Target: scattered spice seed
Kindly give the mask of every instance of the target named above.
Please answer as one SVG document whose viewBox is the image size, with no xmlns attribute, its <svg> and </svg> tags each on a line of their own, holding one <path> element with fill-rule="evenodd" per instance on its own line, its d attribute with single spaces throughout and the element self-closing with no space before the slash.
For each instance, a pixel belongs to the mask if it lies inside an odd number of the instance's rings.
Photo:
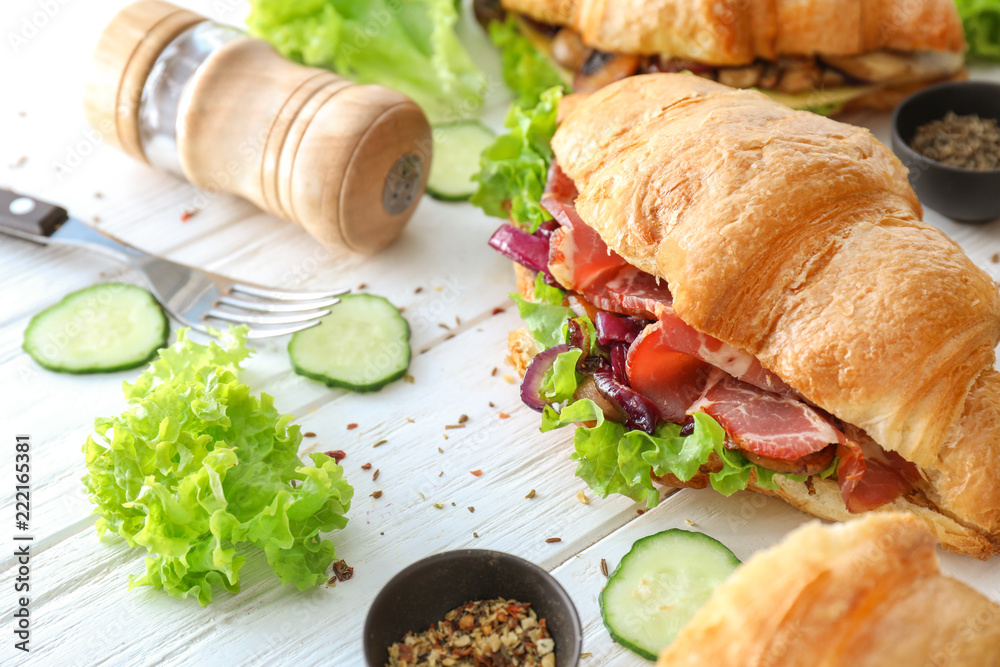
<svg viewBox="0 0 1000 667">
<path fill-rule="evenodd" d="M 369 462 L 362 465 L 361 468 L 362 469 L 366 470 L 371 469 L 372 465 L 370 462 Z"/>
<path fill-rule="evenodd" d="M 463 414 L 459 417 L 458 422 L 458 424 L 463 424 L 468 421 L 469 417 L 465 414 Z"/>
<path fill-rule="evenodd" d="M 990 259 L 992 263 L 1000 263 L 1000 253 L 993 253 Z"/>
<path fill-rule="evenodd" d="M 609 577 L 608 566 L 605 558 L 600 558 L 600 570 L 604 577 L 607 578 Z"/>
<path fill-rule="evenodd" d="M 491 400 L 488 404 L 490 408 L 494 408 L 496 407 L 494 403 Z"/>
<path fill-rule="evenodd" d="M 435 502 L 437 503 L 433 503 L 433 507 L 434 507 L 437 509 L 442 509 L 444 508 L 444 504 L 439 502 Z"/>
<path fill-rule="evenodd" d="M 478 477 L 482 476 L 483 472 L 480 468 L 476 470 L 470 471 L 470 475 L 471 474 L 475 476 Z"/>
<path fill-rule="evenodd" d="M 443 291 L 443 287 L 441 286 L 435 286 L 434 289 L 437 292 L 439 292 Z"/>
<path fill-rule="evenodd" d="M 460 326 L 461 322 L 461 321 L 458 315 L 455 316 L 456 326 Z"/>
<path fill-rule="evenodd" d="M 508 374 L 504 374 L 503 378 L 507 383 L 511 384 L 515 384 L 516 380 L 513 375 Z"/>
<path fill-rule="evenodd" d="M 98 191 L 93 194 L 94 198 L 98 199 L 102 199 L 104 195 L 103 194 L 103 193 Z"/>
<path fill-rule="evenodd" d="M 405 420 L 410 423 L 415 423 L 415 421 L 414 419 L 410 417 L 406 417 Z"/>
<path fill-rule="evenodd" d="M 380 469 L 376 469 L 374 473 L 373 472 L 372 480 L 373 482 L 377 480 L 380 473 Z"/>
<path fill-rule="evenodd" d="M 333 573 L 336 580 L 341 582 L 352 578 L 354 572 L 354 568 L 347 565 L 343 559 L 333 562 Z"/>
<path fill-rule="evenodd" d="M 100 223 L 101 221 L 101 217 L 99 216 L 94 216 L 93 215 L 92 220 L 94 223 Z"/>
<path fill-rule="evenodd" d="M 406 373 L 403 377 L 404 382 L 411 384 L 415 384 L 415 379 L 413 375 Z"/>
<path fill-rule="evenodd" d="M 441 471 L 438 476 L 438 477 L 442 477 L 444 475 L 444 471 Z"/>
<path fill-rule="evenodd" d="M 473 537 L 475 538 L 479 538 L 479 537 L 478 533 L 474 532 L 473 533 Z"/>
<path fill-rule="evenodd" d="M 545 542 L 548 543 L 556 543 L 561 542 L 561 538 L 557 537 L 549 537 L 551 538 L 546 538 Z"/>
<path fill-rule="evenodd" d="M 353 430 L 359 427 L 357 423 L 350 423 L 346 425 L 347 430 Z"/>
<path fill-rule="evenodd" d="M 496 376 L 498 369 L 497 367 L 494 367 L 491 372 L 490 375 L 492 376 Z M 490 403 L 490 404 L 492 408 L 492 403 Z"/>
<path fill-rule="evenodd" d="M 443 328 L 441 329 L 449 330 L 449 326 L 443 323 L 438 323 L 438 327 Z"/>
<path fill-rule="evenodd" d="M 535 489 L 531 489 L 527 495 L 524 497 L 527 499 L 531 499 L 535 497 L 536 493 Z"/>
<path fill-rule="evenodd" d="M 16 169 L 21 167 L 27 162 L 28 158 L 27 156 L 20 156 L 15 162 L 10 164 L 9 167 L 12 169 Z"/>
<path fill-rule="evenodd" d="M 590 502 L 584 490 L 580 490 L 576 496 L 577 500 L 582 504 L 589 505 Z"/>
<path fill-rule="evenodd" d="M 644 510 L 642 509 L 638 509 L 637 512 L 638 515 L 640 515 L 644 514 Z"/>
<path fill-rule="evenodd" d="M 383 492 L 382 490 L 375 490 L 370 496 L 376 499 L 380 498 L 382 496 Z"/>
<path fill-rule="evenodd" d="M 346 452 L 342 450 L 331 450 L 324 453 L 334 459 L 336 463 L 340 463 L 346 456 Z"/>
<path fill-rule="evenodd" d="M 372 445 L 373 448 L 379 447 L 389 441 L 386 440 L 388 439 L 381 439 Z"/>
<path fill-rule="evenodd" d="M 592 657 L 590 656 L 594 655 L 590 652 L 584 652 L 580 654 L 580 659 Z"/>
<path fill-rule="evenodd" d="M 685 519 L 685 524 L 691 527 L 692 527 L 696 526 L 695 522 L 689 519 Z"/>
<path fill-rule="evenodd" d="M 308 438 L 316 437 L 316 433 L 314 432 L 309 431 L 309 432 L 302 433 L 304 437 L 310 437 Z"/>
<path fill-rule="evenodd" d="M 180 222 L 187 222 L 193 217 L 200 213 L 200 209 L 194 208 L 183 210 L 180 216 Z"/>
<path fill-rule="evenodd" d="M 466 427 L 465 424 L 459 423 L 457 424 L 450 424 L 445 426 L 445 430 L 461 429 Z"/>
<path fill-rule="evenodd" d="M 501 419 L 506 419 L 510 417 L 510 415 L 501 411 L 501 412 L 498 413 L 498 418 Z"/>
<path fill-rule="evenodd" d="M 439 447 L 437 448 L 439 453 L 443 454 L 444 452 L 443 448 Z"/>
<path fill-rule="evenodd" d="M 451 503 L 451 506 L 456 506 L 456 504 L 453 500 Z"/>
<path fill-rule="evenodd" d="M 418 294 L 422 292 L 423 291 L 423 287 L 419 286 L 415 288 L 414 293 L 414 294 Z"/>
<path fill-rule="evenodd" d="M 357 290 L 362 290 L 366 288 L 367 287 L 366 283 L 362 282 L 357 286 Z"/>
<path fill-rule="evenodd" d="M 445 440 L 448 440 L 449 438 L 450 437 L 446 434 L 443 435 L 443 436 Z"/>
<path fill-rule="evenodd" d="M 474 513 L 475 510 L 474 506 L 468 506 L 467 509 L 471 512 L 469 513 Z"/>
<path fill-rule="evenodd" d="M 493 315 L 497 315 L 502 313 L 505 312 L 505 308 L 503 308 L 498 307 L 493 309 L 492 314 Z"/>
</svg>

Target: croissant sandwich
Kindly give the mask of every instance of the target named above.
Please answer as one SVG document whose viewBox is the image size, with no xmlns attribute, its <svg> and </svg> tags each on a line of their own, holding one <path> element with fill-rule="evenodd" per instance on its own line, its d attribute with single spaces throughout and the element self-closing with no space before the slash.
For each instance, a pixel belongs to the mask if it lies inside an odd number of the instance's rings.
<svg viewBox="0 0 1000 667">
<path fill-rule="evenodd" d="M 947 665 L 951 667 L 1000 667 L 1000 606 L 959 581 L 940 574 L 933 537 L 919 521 L 901 514 L 880 514 L 832 527 L 813 522 L 795 531 L 775 547 L 754 555 L 719 587 L 659 657 L 658 667 L 700 666 L 737 667 L 780 665 L 787 667 L 854 667 L 898 665 Z"/>
<path fill-rule="evenodd" d="M 502 178 L 518 178 L 524 187 L 503 204 L 512 221 L 495 232 L 490 244 L 517 262 L 518 294 L 512 295 L 528 328 L 510 334 L 509 360 L 523 376 L 521 398 L 542 414 L 542 430 L 578 425 L 574 438 L 577 474 L 600 494 L 620 493 L 653 506 L 659 501 L 659 486 L 713 488 L 727 495 L 744 488 L 778 497 L 813 515 L 837 521 L 865 511 L 908 511 L 923 519 L 946 548 L 985 559 L 1000 548 L 1000 373 L 994 370 L 994 349 L 1000 339 L 1000 295 L 996 283 L 939 230 L 921 221 L 922 210 L 899 160 L 866 130 L 777 104 L 758 92 L 732 89 L 688 74 L 651 74 L 621 80 L 577 102 L 556 130 L 555 90 L 531 114 L 514 117 L 515 130 L 485 152 L 476 202 L 493 214 L 486 195 L 503 196 Z M 531 174 L 549 164 L 547 183 Z M 554 130 L 548 155 L 543 127 Z"/>
<path fill-rule="evenodd" d="M 890 108 L 915 89 L 938 81 L 966 77 L 963 61 L 964 41 L 962 25 L 953 0 L 614 0 L 500 0 L 501 6 L 516 17 L 518 30 L 570 78 L 577 92 L 591 92 L 606 84 L 636 73 L 688 71 L 733 87 L 762 89 L 789 106 L 834 112 L 847 104 L 854 108 Z"/>
</svg>

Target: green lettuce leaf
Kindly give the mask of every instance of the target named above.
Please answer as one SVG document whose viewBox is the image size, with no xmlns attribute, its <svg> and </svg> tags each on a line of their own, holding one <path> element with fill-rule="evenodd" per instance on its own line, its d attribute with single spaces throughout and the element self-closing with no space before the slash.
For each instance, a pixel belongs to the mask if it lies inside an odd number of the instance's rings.
<svg viewBox="0 0 1000 667">
<path fill-rule="evenodd" d="M 967 46 L 967 52 L 971 58 L 983 60 L 1000 60 L 1000 0 L 957 0 L 956 4 L 963 24 Z"/>
<path fill-rule="evenodd" d="M 534 300 L 528 300 L 516 292 L 509 295 L 518 308 L 520 316 L 537 342 L 545 349 L 564 343 L 563 323 L 576 315 L 569 307 L 561 305 L 565 294 L 560 289 L 546 285 L 540 272 L 536 278 Z"/>
<path fill-rule="evenodd" d="M 613 493 L 619 493 L 653 508 L 659 501 L 659 494 L 650 477 L 651 472 L 659 476 L 672 474 L 682 481 L 690 480 L 715 452 L 723 462 L 722 469 L 709 475 L 710 483 L 715 490 L 727 496 L 748 486 L 751 471 L 755 472 L 757 485 L 767 488 L 777 488 L 773 472 L 755 465 L 739 453 L 724 448 L 725 432 L 721 425 L 706 413 L 694 413 L 694 432 L 689 436 L 680 436 L 681 426 L 667 422 L 660 424 L 653 436 L 639 430 L 627 430 L 625 426 L 605 419 L 603 412 L 591 399 L 580 399 L 558 410 L 551 406 L 544 408 L 542 432 L 573 424 L 594 423 L 593 427 L 580 425 L 574 433 L 574 451 L 570 458 L 578 462 L 576 473 L 594 491 L 605 497 Z"/>
<path fill-rule="evenodd" d="M 319 534 L 344 527 L 353 492 L 337 462 L 324 454 L 312 453 L 310 466 L 297 457 L 302 437 L 291 416 L 278 413 L 269 395 L 252 396 L 250 388 L 238 381 L 239 363 L 248 356 L 245 327 L 229 331 L 225 348 L 214 341 L 204 346 L 187 339 L 187 330 L 179 330 L 176 344 L 164 350 L 134 384 L 123 384 L 129 408 L 117 417 L 96 419 L 95 432 L 84 445 L 88 475 L 82 478 L 89 498 L 96 506 L 98 534 L 111 531 L 122 536 L 131 547 L 146 547 L 146 574 L 130 578 L 130 587 L 149 585 L 179 598 L 195 595 L 203 606 L 211 601 L 215 586 L 237 591 L 245 546 L 260 548 L 281 583 L 303 589 L 325 582 L 325 572 L 334 557 L 334 545 Z"/>
<path fill-rule="evenodd" d="M 558 354 L 540 389 L 541 396 L 551 403 L 560 403 L 572 399 L 582 377 L 576 370 L 576 365 L 583 351 L 578 348 L 573 348 L 565 352 Z"/>
<path fill-rule="evenodd" d="M 555 131 L 558 102 L 562 95 L 561 88 L 551 88 L 543 93 L 538 104 L 532 107 L 512 105 L 504 122 L 509 131 L 499 136 L 495 142 L 483 152 L 480 161 L 480 172 L 473 178 L 480 184 L 470 201 L 489 215 L 502 218 L 510 217 L 530 233 L 536 231 L 539 225 L 552 217 L 540 204 L 553 155 L 550 143 Z"/>
<path fill-rule="evenodd" d="M 247 23 L 253 34 L 269 41 L 286 57 L 307 65 L 328 68 L 356 82 L 381 84 L 399 90 L 414 99 L 424 110 L 433 123 L 451 122 L 474 114 L 481 105 L 487 83 L 485 75 L 473 62 L 453 31 L 459 15 L 453 0 L 251 0 Z"/>
<path fill-rule="evenodd" d="M 521 33 L 516 17 L 509 13 L 505 22 L 493 21 L 489 26 L 489 35 L 492 41 L 501 51 L 502 76 L 506 85 L 516 96 L 516 103 L 523 108 L 531 108 L 538 104 L 544 91 L 557 87 L 563 92 L 569 92 L 568 82 L 550 60 L 534 46 L 530 40 Z"/>
</svg>

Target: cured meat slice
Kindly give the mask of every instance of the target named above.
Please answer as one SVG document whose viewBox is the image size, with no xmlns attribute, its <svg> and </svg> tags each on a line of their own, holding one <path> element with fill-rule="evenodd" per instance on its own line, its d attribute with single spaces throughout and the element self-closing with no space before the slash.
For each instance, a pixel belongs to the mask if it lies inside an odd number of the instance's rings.
<svg viewBox="0 0 1000 667">
<path fill-rule="evenodd" d="M 793 461 L 823 449 L 832 443 L 837 443 L 842 435 L 813 408 L 794 398 L 766 391 L 736 379 L 719 369 L 713 369 L 702 396 L 689 409 L 690 413 L 701 411 L 707 413 L 722 425 L 730 439 L 741 449 L 764 457 Z"/>
<path fill-rule="evenodd" d="M 892 501 L 912 489 L 911 481 L 920 478 L 915 465 L 893 452 L 887 452 L 866 436 L 859 437 L 857 442 L 841 433 L 837 449 L 838 461 L 837 476 L 842 498 L 849 512 L 856 513 L 872 510 Z"/>
<path fill-rule="evenodd" d="M 626 360 L 626 371 L 630 386 L 635 390 L 652 401 L 659 409 L 663 419 L 676 423 L 685 422 L 689 407 L 700 397 L 708 379 L 711 366 L 705 362 L 670 347 L 661 334 L 662 324 L 657 322 L 646 327 L 629 348 Z"/>
</svg>

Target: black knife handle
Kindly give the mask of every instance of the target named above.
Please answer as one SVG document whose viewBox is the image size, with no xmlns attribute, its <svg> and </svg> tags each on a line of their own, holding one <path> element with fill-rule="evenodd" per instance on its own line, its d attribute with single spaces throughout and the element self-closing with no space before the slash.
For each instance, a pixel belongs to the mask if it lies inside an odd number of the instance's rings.
<svg viewBox="0 0 1000 667">
<path fill-rule="evenodd" d="M 7 189 L 0 188 L 0 228 L 7 228 L 37 236 L 48 237 L 55 233 L 68 218 L 67 210 L 53 204 L 32 197 L 19 194 Z"/>
</svg>

